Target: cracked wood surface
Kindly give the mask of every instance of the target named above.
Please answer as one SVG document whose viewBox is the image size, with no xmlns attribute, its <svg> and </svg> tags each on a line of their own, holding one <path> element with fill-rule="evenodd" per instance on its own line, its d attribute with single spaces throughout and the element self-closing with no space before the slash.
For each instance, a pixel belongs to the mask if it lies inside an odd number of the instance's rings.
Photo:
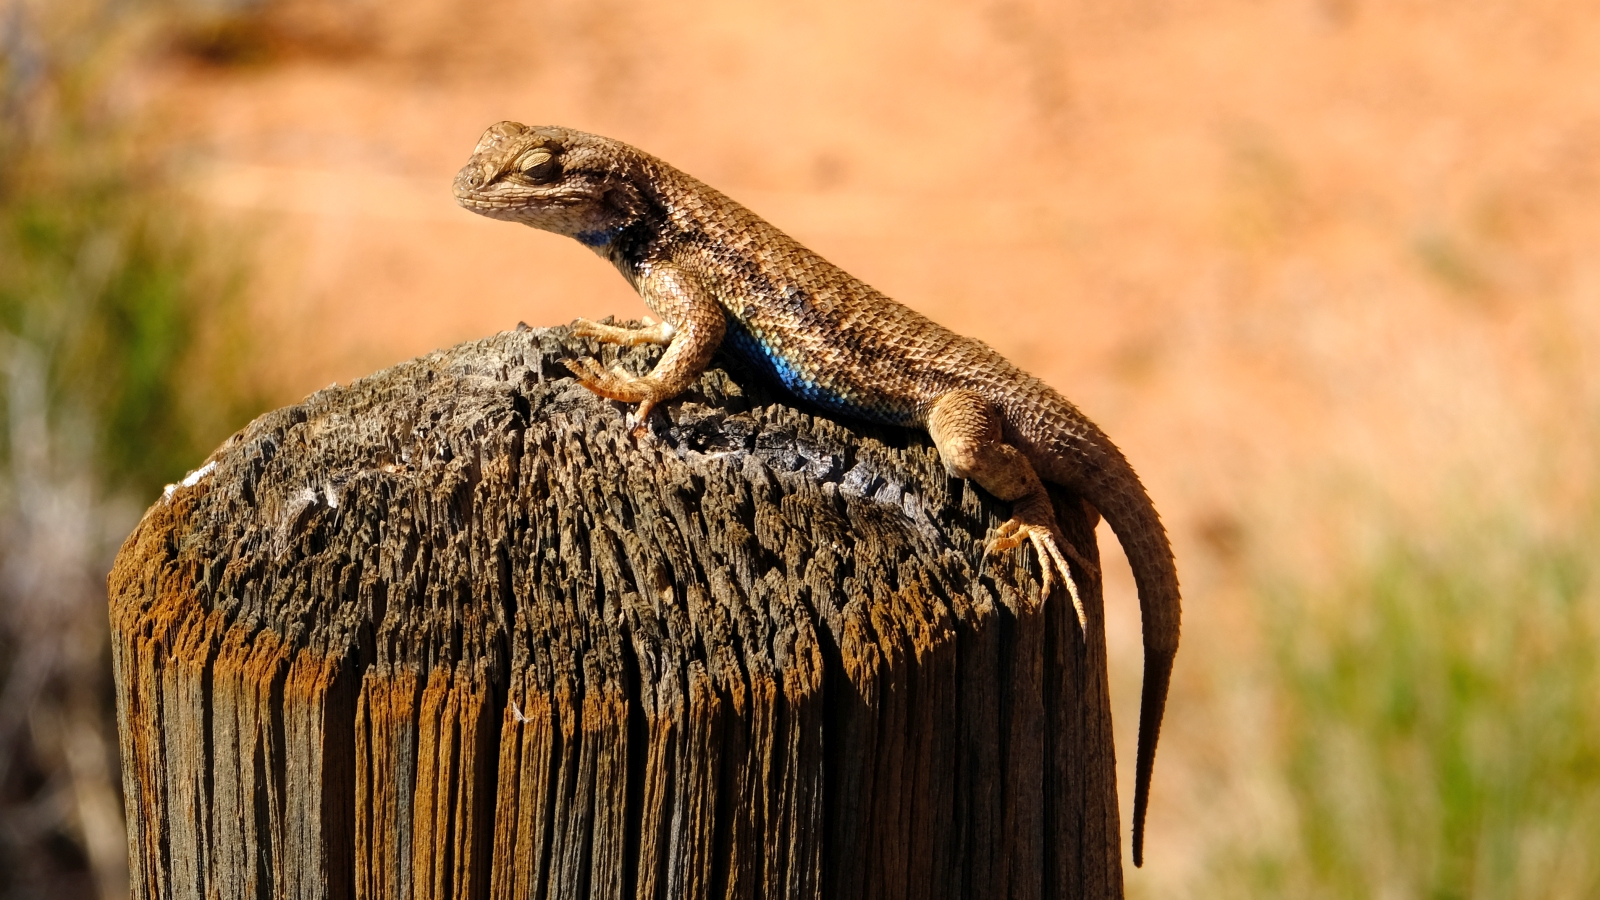
<svg viewBox="0 0 1600 900">
<path fill-rule="evenodd" d="M 925 434 L 838 422 L 797 409 L 721 355 L 690 390 L 652 415 L 650 437 L 631 438 L 622 405 L 599 399 L 572 380 L 561 360 L 592 355 L 644 373 L 659 348 L 605 349 L 559 329 L 511 331 L 413 360 L 258 418 L 152 507 L 123 547 L 111 577 L 111 615 L 134 897 L 854 898 L 1121 897 L 1122 876 L 1099 582 L 1084 577 L 1087 641 L 1066 602 L 1039 604 L 1037 565 L 1019 551 L 983 560 L 984 538 L 1009 512 L 971 484 L 948 478 Z M 1070 494 L 1053 496 L 1065 537 L 1096 561 L 1092 526 Z"/>
</svg>

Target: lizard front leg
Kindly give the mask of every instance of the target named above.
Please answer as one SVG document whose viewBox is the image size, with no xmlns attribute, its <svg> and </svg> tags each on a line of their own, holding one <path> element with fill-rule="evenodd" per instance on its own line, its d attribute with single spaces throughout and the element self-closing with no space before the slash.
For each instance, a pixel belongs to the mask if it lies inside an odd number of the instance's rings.
<svg viewBox="0 0 1600 900">
<path fill-rule="evenodd" d="M 607 344 L 630 346 L 645 344 L 668 345 L 677 330 L 667 322 L 654 322 L 646 317 L 641 327 L 618 326 L 605 324 L 578 317 L 572 324 L 572 333 L 576 336 L 593 338 Z"/>
<path fill-rule="evenodd" d="M 600 331 L 588 332 L 603 341 L 618 343 L 666 343 L 667 349 L 649 374 L 637 377 L 618 368 L 608 370 L 592 358 L 564 362 L 586 388 L 609 399 L 639 404 L 635 414 L 641 428 L 654 404 L 681 393 L 704 370 L 726 331 L 726 316 L 720 305 L 705 291 L 695 277 L 669 262 L 649 264 L 634 281 L 642 298 L 665 321 L 638 330 L 587 323 Z"/>
<path fill-rule="evenodd" d="M 1043 574 L 1043 595 L 1048 596 L 1053 586 L 1054 572 L 1059 572 L 1068 589 L 1081 628 L 1086 628 L 1086 613 L 1066 558 L 1067 554 L 1087 570 L 1095 570 L 1061 534 L 1044 485 L 1026 456 L 1003 440 L 1002 419 L 993 406 L 977 392 L 956 389 L 941 396 L 930 409 L 927 427 L 946 469 L 953 477 L 970 478 L 996 497 L 1012 503 L 1012 518 L 1000 527 L 985 553 L 1011 549 L 1029 540 L 1040 557 Z"/>
</svg>

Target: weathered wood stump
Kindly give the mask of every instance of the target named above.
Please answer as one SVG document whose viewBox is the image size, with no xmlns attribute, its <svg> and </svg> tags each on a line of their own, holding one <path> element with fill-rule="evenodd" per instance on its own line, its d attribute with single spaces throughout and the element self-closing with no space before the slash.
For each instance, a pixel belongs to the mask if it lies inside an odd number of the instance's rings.
<svg viewBox="0 0 1600 900">
<path fill-rule="evenodd" d="M 111 617 L 135 897 L 855 898 L 1121 897 L 1121 865 L 1099 583 L 1082 577 L 1090 630 L 1085 640 L 1063 595 L 1040 606 L 1033 554 L 982 555 L 983 539 L 1008 511 L 970 484 L 947 477 L 925 435 L 839 423 L 795 410 L 721 357 L 690 392 L 654 414 L 651 436 L 630 437 L 624 409 L 575 385 L 559 361 L 574 355 L 620 356 L 558 330 L 509 332 L 420 358 L 257 419 L 152 507 L 123 548 L 111 578 Z M 1063 494 L 1056 509 L 1069 539 L 1094 559 L 1093 531 L 1079 503 Z M 649 367 L 653 348 L 619 354 L 633 372 Z"/>
</svg>

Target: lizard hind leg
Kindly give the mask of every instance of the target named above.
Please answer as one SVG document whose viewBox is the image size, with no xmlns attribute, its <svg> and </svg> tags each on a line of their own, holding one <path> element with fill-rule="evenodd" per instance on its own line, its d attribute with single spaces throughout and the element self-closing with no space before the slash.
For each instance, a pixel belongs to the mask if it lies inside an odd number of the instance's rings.
<svg viewBox="0 0 1600 900">
<path fill-rule="evenodd" d="M 1061 534 L 1045 487 L 1027 457 L 1019 450 L 1004 442 L 1001 417 L 989 402 L 973 390 L 955 390 L 942 395 L 930 408 L 927 427 L 947 471 L 954 477 L 970 478 L 1000 500 L 1013 502 L 1012 518 L 998 528 L 984 555 L 1031 543 L 1039 556 L 1043 575 L 1043 595 L 1048 597 L 1058 572 L 1070 595 L 1081 629 L 1087 626 L 1085 610 L 1068 563 L 1068 556 L 1089 572 L 1095 570 Z"/>
</svg>

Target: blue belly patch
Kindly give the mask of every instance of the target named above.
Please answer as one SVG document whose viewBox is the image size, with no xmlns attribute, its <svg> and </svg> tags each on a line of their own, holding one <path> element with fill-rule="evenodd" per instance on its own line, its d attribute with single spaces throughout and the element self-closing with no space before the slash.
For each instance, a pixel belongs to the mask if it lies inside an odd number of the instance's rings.
<svg viewBox="0 0 1600 900">
<path fill-rule="evenodd" d="M 823 383 L 782 354 L 779 347 L 758 337 L 731 315 L 728 320 L 728 329 L 724 339 L 726 346 L 742 360 L 798 398 L 844 416 L 883 424 L 902 425 L 910 421 L 909 417 L 862 403 L 832 386 Z"/>
</svg>

